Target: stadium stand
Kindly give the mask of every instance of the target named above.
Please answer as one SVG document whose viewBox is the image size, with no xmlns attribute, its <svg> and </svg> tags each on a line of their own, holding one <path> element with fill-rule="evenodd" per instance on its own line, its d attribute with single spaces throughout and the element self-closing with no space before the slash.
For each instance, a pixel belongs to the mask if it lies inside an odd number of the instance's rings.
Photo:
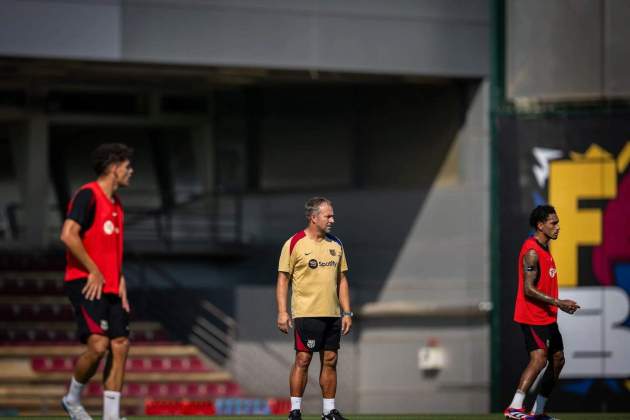
<svg viewBox="0 0 630 420">
<path fill-rule="evenodd" d="M 82 350 L 76 339 L 72 309 L 63 294 L 62 274 L 58 271 L 19 271 L 0 271 L 0 411 L 22 415 L 64 415 L 58 403 L 66 388 L 77 356 Z M 128 415 L 144 414 L 148 401 L 166 399 L 172 402 L 180 400 L 202 401 L 241 396 L 241 391 L 228 372 L 208 358 L 195 346 L 184 344 L 172 338 L 160 322 L 146 319 L 134 319 L 131 338 L 133 344 L 127 364 L 126 382 L 123 389 L 123 412 Z M 98 415 L 102 405 L 101 368 L 87 387 L 84 394 L 84 403 L 88 411 Z"/>
</svg>

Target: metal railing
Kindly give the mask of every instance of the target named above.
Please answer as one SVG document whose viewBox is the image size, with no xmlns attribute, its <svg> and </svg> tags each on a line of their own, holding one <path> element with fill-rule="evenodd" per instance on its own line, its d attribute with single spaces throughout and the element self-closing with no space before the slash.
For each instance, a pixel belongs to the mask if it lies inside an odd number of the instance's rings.
<svg viewBox="0 0 630 420">
<path fill-rule="evenodd" d="M 151 209 L 135 206 L 126 206 L 125 238 L 127 242 L 138 243 L 150 241 L 156 241 L 168 247 L 178 244 L 237 243 L 242 242 L 242 194 L 233 193 L 209 193 L 195 196 L 186 201 L 178 203 L 169 208 L 160 207 Z"/>
<path fill-rule="evenodd" d="M 207 356 L 211 358 L 219 364 L 224 366 L 229 362 L 234 343 L 236 337 L 237 325 L 236 320 L 227 315 L 216 306 L 207 300 L 203 300 L 201 304 L 204 314 L 200 315 L 196 320 L 189 337 L 190 342 L 198 346 Z M 218 327 L 223 325 L 223 328 Z"/>
<path fill-rule="evenodd" d="M 194 249 L 204 249 L 213 244 L 240 244 L 244 242 L 243 233 L 243 213 L 242 194 L 236 193 L 213 192 L 193 196 L 187 200 L 177 203 L 170 207 L 125 206 L 125 243 L 132 246 L 137 251 L 168 251 L 174 248 Z M 1 210 L 2 227 L 0 242 L 9 243 L 19 243 L 22 239 L 24 228 L 29 222 L 25 218 L 22 204 L 13 202 L 6 204 Z M 51 206 L 48 210 L 48 219 L 51 223 L 45 234 L 49 243 L 57 243 L 62 221 L 58 206 Z"/>
<path fill-rule="evenodd" d="M 203 298 L 193 301 L 187 296 L 183 297 L 181 304 L 171 303 L 178 291 L 185 294 L 186 290 L 177 279 L 167 271 L 156 265 L 146 261 L 139 255 L 132 255 L 142 267 L 138 276 L 139 285 L 141 290 L 147 290 L 151 281 L 158 283 L 162 281 L 166 283 L 169 292 L 168 301 L 161 304 L 156 305 L 154 301 L 149 302 L 150 296 L 144 292 L 140 296 L 139 306 L 156 320 L 178 332 L 188 332 L 180 338 L 195 345 L 208 357 L 219 366 L 226 366 L 230 359 L 237 332 L 237 321 L 207 299 Z"/>
</svg>

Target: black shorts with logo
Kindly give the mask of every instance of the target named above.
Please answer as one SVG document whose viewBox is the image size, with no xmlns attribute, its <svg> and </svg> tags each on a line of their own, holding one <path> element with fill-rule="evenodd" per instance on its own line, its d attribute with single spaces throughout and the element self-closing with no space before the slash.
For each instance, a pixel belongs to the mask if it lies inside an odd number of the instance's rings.
<svg viewBox="0 0 630 420">
<path fill-rule="evenodd" d="M 86 286 L 87 279 L 79 279 L 65 282 L 64 289 L 73 306 L 78 329 L 78 335 L 81 342 L 86 343 L 90 335 L 95 334 L 106 336 L 111 339 L 119 337 L 129 337 L 129 314 L 122 308 L 122 300 L 118 295 L 112 294 L 102 294 L 101 299 L 87 300 L 82 293 L 82 289 Z"/>
<path fill-rule="evenodd" d="M 294 319 L 295 351 L 316 352 L 324 350 L 336 350 L 340 348 L 341 328 L 341 318 L 337 317 L 303 317 Z"/>
<path fill-rule="evenodd" d="M 525 341 L 525 346 L 528 352 L 539 349 L 546 350 L 548 355 L 551 355 L 559 351 L 563 351 L 564 349 L 562 337 L 556 322 L 548 325 L 539 325 L 519 324 L 523 332 Z"/>
</svg>

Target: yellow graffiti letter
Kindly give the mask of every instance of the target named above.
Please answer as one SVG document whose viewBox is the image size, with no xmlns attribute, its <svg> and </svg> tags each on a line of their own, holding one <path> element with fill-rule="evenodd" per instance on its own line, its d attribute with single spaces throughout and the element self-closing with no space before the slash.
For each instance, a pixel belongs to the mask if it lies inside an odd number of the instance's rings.
<svg viewBox="0 0 630 420">
<path fill-rule="evenodd" d="M 553 253 L 559 273 L 559 286 L 564 287 L 576 287 L 578 283 L 578 246 L 593 246 L 601 244 L 602 230 L 601 209 L 579 209 L 579 199 L 609 199 L 615 197 L 617 188 L 616 161 L 604 150 L 594 145 L 584 155 L 572 154 L 572 160 L 551 161 L 549 183 L 549 202 L 556 208 L 560 221 L 561 230 L 558 240 L 553 245 Z"/>
</svg>

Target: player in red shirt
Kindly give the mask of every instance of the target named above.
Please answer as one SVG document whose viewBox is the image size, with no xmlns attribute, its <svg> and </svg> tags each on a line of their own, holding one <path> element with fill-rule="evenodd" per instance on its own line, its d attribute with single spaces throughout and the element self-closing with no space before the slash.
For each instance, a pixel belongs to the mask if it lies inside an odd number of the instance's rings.
<svg viewBox="0 0 630 420">
<path fill-rule="evenodd" d="M 514 319 L 520 326 L 524 335 L 526 348 L 530 356 L 530 362 L 522 374 L 513 400 L 503 413 L 507 419 L 548 420 L 553 418 L 544 413 L 544 407 L 564 365 L 563 341 L 557 323 L 557 308 L 572 315 L 579 307 L 575 301 L 558 299 L 558 283 L 556 266 L 549 249 L 549 241 L 557 239 L 560 230 L 558 217 L 554 208 L 548 204 L 535 207 L 530 216 L 530 224 L 536 232 L 523 243 L 518 261 L 518 288 L 515 307 Z M 532 410 L 528 415 L 523 407 L 523 401 L 533 382 L 545 367 L 549 360 L 549 365 L 541 379 L 540 391 Z"/>
<path fill-rule="evenodd" d="M 107 355 L 103 379 L 104 394 L 103 403 L 103 420 L 119 420 L 120 397 L 126 360 L 129 349 L 129 305 L 125 279 L 122 272 L 123 234 L 123 209 L 116 192 L 120 187 L 128 187 L 133 170 L 129 162 L 134 151 L 123 144 L 102 144 L 93 153 L 93 166 L 98 177 L 96 181 L 84 185 L 75 194 L 68 207 L 67 217 L 62 228 L 61 239 L 67 249 L 66 259 L 65 290 L 74 308 L 79 338 L 87 347 L 77 360 L 68 392 L 62 399 L 62 405 L 72 420 L 92 420 L 81 403 L 81 392 L 85 385 L 95 373 L 102 358 Z"/>
</svg>

